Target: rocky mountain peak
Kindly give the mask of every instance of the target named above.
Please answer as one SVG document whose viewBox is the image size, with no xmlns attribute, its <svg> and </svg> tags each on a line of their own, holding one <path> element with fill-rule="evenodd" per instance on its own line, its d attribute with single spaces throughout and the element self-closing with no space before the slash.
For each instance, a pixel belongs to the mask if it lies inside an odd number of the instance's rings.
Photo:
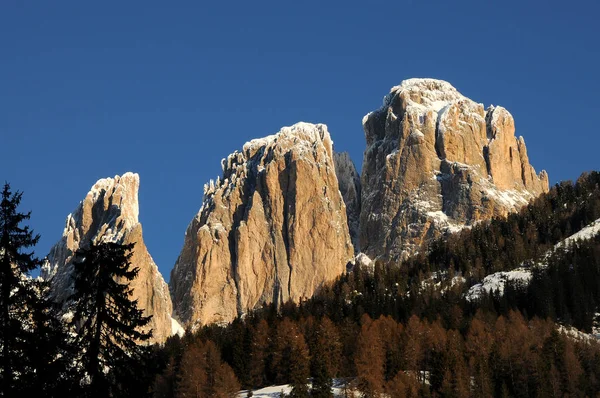
<svg viewBox="0 0 600 398">
<path fill-rule="evenodd" d="M 241 150 L 230 155 L 222 161 L 223 175 L 206 185 L 202 207 L 187 229 L 182 250 L 171 275 L 170 286 L 177 318 L 187 325 L 198 326 L 216 322 L 225 323 L 244 313 L 265 303 L 283 303 L 289 300 L 297 301 L 309 297 L 322 285 L 333 280 L 343 273 L 353 254 L 347 223 L 346 209 L 339 190 L 333 157 L 333 144 L 326 126 L 321 124 L 298 123 L 290 127 L 284 127 L 278 133 L 246 143 Z"/>
<path fill-rule="evenodd" d="M 548 190 L 548 176 L 544 171 L 538 175 L 529 162 L 523 137 L 516 138 L 514 120 L 508 111 L 500 107 L 489 107 L 486 111 L 483 105 L 466 98 L 447 82 L 433 79 L 409 79 L 392 88 L 385 98 L 381 108 L 366 115 L 363 124 L 367 143 L 362 170 L 362 192 L 360 238 L 361 249 L 370 256 L 402 259 L 418 250 L 421 246 L 440 234 L 457 230 L 481 220 L 517 210 L 535 196 Z"/>
<path fill-rule="evenodd" d="M 139 175 L 134 173 L 126 173 L 121 176 L 101 179 L 96 182 L 75 211 L 67 216 L 66 224 L 61 240 L 53 246 L 42 269 L 41 277 L 50 281 L 53 294 L 59 302 L 64 302 L 72 293 L 73 256 L 77 250 L 90 244 L 110 241 L 124 244 L 135 243 L 134 251 L 131 259 L 132 267 L 140 267 L 139 275 L 132 283 L 134 298 L 138 300 L 139 307 L 144 309 L 146 315 L 153 315 L 150 326 L 153 330 L 153 341 L 163 341 L 172 334 L 171 312 L 172 308 L 168 287 L 144 244 L 141 225 L 138 220 L 139 212 L 138 196 L 139 184 Z"/>
</svg>

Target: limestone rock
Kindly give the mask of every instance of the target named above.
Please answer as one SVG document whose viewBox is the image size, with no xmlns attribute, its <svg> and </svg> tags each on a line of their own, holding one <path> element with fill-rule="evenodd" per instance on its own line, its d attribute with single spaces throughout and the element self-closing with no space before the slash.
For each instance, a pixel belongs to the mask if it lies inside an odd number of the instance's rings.
<svg viewBox="0 0 600 398">
<path fill-rule="evenodd" d="M 144 244 L 141 225 L 138 220 L 139 209 L 138 202 L 139 176 L 133 173 L 125 173 L 124 175 L 99 180 L 72 214 L 67 217 L 66 224 L 61 240 L 53 246 L 42 269 L 42 278 L 51 281 L 51 288 L 54 296 L 59 302 L 63 302 L 74 292 L 71 278 L 73 270 L 72 259 L 77 250 L 90 244 L 111 241 L 125 244 L 136 243 L 131 260 L 132 267 L 140 267 L 139 275 L 130 283 L 134 291 L 133 299 L 137 299 L 139 308 L 144 308 L 144 316 L 153 315 L 149 327 L 153 329 L 153 341 L 162 342 L 172 334 L 172 323 L 171 319 L 172 307 L 168 287 Z"/>
<path fill-rule="evenodd" d="M 537 195 L 548 191 L 548 175 L 543 171 L 538 175 L 529 163 L 523 137 L 516 138 L 514 120 L 504 108 L 491 106 L 485 111 L 483 106 L 465 97 L 447 82 L 431 79 L 409 79 L 394 87 L 384 99 L 383 107 L 365 116 L 363 123 L 367 145 L 364 156 L 361 180 L 360 248 L 372 258 L 379 257 L 395 260 L 404 259 L 437 236 L 463 228 L 483 219 L 504 215 L 517 210 Z"/>
<path fill-rule="evenodd" d="M 345 206 L 340 193 L 333 160 L 332 141 L 325 125 L 299 123 L 293 126 L 284 128 L 277 134 L 245 143 L 241 152 L 236 152 L 224 159 L 222 177 L 206 185 L 202 207 L 187 229 L 182 250 L 171 274 L 170 284 L 175 317 L 185 325 L 195 327 L 212 323 L 226 323 L 265 303 L 281 303 L 309 298 L 323 284 L 332 281 L 344 272 L 347 264 L 354 256 L 348 229 Z"/>
<path fill-rule="evenodd" d="M 345 204 L 349 230 L 353 246 L 356 254 L 360 251 L 359 242 L 360 198 L 360 177 L 348 153 L 344 152 L 340 153 L 334 151 L 334 159 L 336 174 L 338 180 L 340 192 L 341 193 Z"/>
</svg>

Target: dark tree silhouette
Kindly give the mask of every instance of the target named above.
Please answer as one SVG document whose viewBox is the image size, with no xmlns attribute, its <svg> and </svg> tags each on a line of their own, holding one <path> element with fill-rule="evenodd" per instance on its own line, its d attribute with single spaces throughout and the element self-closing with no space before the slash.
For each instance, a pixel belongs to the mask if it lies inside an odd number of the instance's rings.
<svg viewBox="0 0 600 398">
<path fill-rule="evenodd" d="M 87 382 L 82 388 L 82 395 L 88 397 L 129 396 L 134 392 L 128 390 L 140 376 L 142 365 L 149 350 L 141 344 L 147 341 L 151 336 L 151 331 L 143 330 L 152 317 L 143 317 L 142 310 L 137 308 L 137 300 L 130 300 L 133 292 L 128 283 L 138 275 L 139 267 L 131 269 L 129 261 L 132 255 L 133 244 L 125 245 L 109 242 L 97 244 L 91 244 L 89 248 L 81 249 L 76 253 L 74 265 L 74 277 L 73 312 L 72 324 L 78 329 L 77 346 L 79 350 L 79 364 Z"/>
<path fill-rule="evenodd" d="M 60 316 L 60 308 L 50 299 L 50 282 L 35 280 L 35 294 L 28 299 L 27 306 L 29 313 L 28 320 L 29 324 L 27 342 L 25 350 L 31 370 L 23 383 L 23 392 L 25 396 L 47 397 L 66 396 L 72 395 L 73 389 L 77 384 L 77 374 L 72 365 L 75 353 L 71 344 L 73 339 L 70 337 Z"/>
<path fill-rule="evenodd" d="M 22 223 L 30 218 L 30 213 L 20 213 L 17 209 L 23 196 L 21 192 L 11 193 L 10 184 L 6 183 L 2 191 L 0 207 L 0 345 L 2 345 L 0 363 L 0 395 L 7 396 L 14 396 L 18 388 L 23 386 L 23 381 L 31 371 L 26 353 L 28 332 L 30 330 L 28 308 L 29 299 L 35 296 L 34 286 L 28 275 L 31 271 L 40 265 L 40 261 L 34 257 L 33 252 L 24 251 L 34 246 L 39 241 L 39 235 L 34 235 L 27 225 L 23 227 Z"/>
</svg>

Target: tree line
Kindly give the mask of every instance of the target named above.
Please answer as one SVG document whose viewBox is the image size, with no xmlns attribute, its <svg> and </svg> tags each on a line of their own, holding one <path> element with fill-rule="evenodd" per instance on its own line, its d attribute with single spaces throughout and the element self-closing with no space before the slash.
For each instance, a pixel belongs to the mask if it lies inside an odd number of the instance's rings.
<svg viewBox="0 0 600 398">
<path fill-rule="evenodd" d="M 431 271 L 452 269 L 478 281 L 487 275 L 495 272 L 511 270 L 518 267 L 525 261 L 541 257 L 556 244 L 596 220 L 600 218 L 600 172 L 583 173 L 576 182 L 564 181 L 553 186 L 548 193 L 539 196 L 519 212 L 479 223 L 470 228 L 435 241 L 430 247 L 404 265 L 418 271 Z"/>
<path fill-rule="evenodd" d="M 434 243 L 419 255 L 401 264 L 376 261 L 372 269 L 355 268 L 351 273 L 341 276 L 333 285 L 323 287 L 314 297 L 299 304 L 286 303 L 280 309 L 270 304 L 225 327 L 212 326 L 170 341 L 164 353 L 172 367 L 155 380 L 163 398 L 185 396 L 180 388 L 186 377 L 177 371 L 188 345 L 195 341 L 215 345 L 243 388 L 253 389 L 272 384 L 292 383 L 292 396 L 331 396 L 331 377 L 350 379 L 349 387 L 368 397 L 381 393 L 391 396 L 593 396 L 599 391 L 600 351 L 594 340 L 576 341 L 559 331 L 559 325 L 573 325 L 582 331 L 591 332 L 600 299 L 600 238 L 575 244 L 544 259 L 545 267 L 532 268 L 533 276 L 530 285 L 507 283 L 503 294 L 495 290 L 475 300 L 465 299 L 469 287 L 491 273 L 513 269 L 541 259 L 554 245 L 600 217 L 600 173 L 594 172 L 580 176 L 576 183 L 562 182 L 516 214 L 482 223 Z"/>
</svg>

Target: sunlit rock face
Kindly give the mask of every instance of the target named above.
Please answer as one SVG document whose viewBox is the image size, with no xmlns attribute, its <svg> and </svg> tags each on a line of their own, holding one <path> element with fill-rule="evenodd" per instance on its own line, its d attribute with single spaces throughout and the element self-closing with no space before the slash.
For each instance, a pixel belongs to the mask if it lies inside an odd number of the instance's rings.
<svg viewBox="0 0 600 398">
<path fill-rule="evenodd" d="M 414 253 L 434 238 L 448 232 L 457 231 L 480 220 L 504 215 L 517 210 L 535 197 L 549 189 L 546 171 L 537 174 L 529 162 L 523 137 L 516 138 L 514 120 L 508 111 L 501 107 L 485 107 L 465 97 L 447 82 L 433 79 L 410 79 L 391 89 L 381 108 L 366 115 L 363 124 L 367 146 L 364 155 L 361 179 L 361 205 L 359 238 L 361 251 L 373 258 L 385 258 L 389 260 L 402 260 Z"/>
<path fill-rule="evenodd" d="M 342 274 L 353 257 L 353 249 L 348 228 L 346 210 L 336 177 L 331 138 L 326 126 L 321 124 L 298 123 L 273 135 L 246 143 L 241 151 L 233 153 L 223 160 L 223 176 L 206 185 L 202 207 L 187 229 L 182 250 L 171 274 L 170 285 L 176 318 L 186 325 L 196 327 L 212 323 L 226 323 L 265 303 L 283 303 L 289 300 L 297 302 L 310 297 L 324 284 L 332 281 Z"/>
<path fill-rule="evenodd" d="M 126 244 L 135 243 L 131 264 L 132 268 L 139 267 L 138 277 L 130 283 L 134 293 L 132 298 L 138 300 L 138 308 L 144 309 L 144 316 L 153 316 L 149 326 L 153 331 L 153 341 L 162 342 L 172 334 L 172 323 L 171 319 L 172 307 L 168 287 L 144 244 L 142 227 L 138 220 L 139 208 L 138 200 L 139 176 L 133 173 L 126 173 L 119 177 L 99 179 L 73 213 L 68 215 L 62 238 L 51 250 L 42 270 L 42 278 L 51 281 L 51 287 L 54 297 L 63 303 L 73 292 L 72 276 L 73 272 L 73 256 L 78 249 L 87 246 L 91 243 L 114 242 Z"/>
</svg>

